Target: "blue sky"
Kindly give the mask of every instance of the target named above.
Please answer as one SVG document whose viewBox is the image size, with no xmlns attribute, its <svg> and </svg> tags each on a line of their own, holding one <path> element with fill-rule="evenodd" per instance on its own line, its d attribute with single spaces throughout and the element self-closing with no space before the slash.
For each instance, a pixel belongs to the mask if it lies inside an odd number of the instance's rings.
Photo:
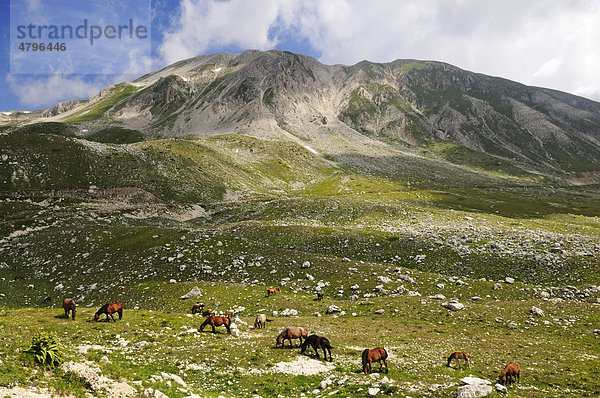
<svg viewBox="0 0 600 398">
<path fill-rule="evenodd" d="M 0 1 L 0 93 L 0 110 L 33 109 L 48 107 L 59 101 L 74 98 L 89 98 L 109 84 L 130 80 L 146 72 L 192 56 L 220 51 L 239 52 L 250 48 L 264 50 L 276 48 L 310 55 L 327 64 L 353 64 L 364 59 L 381 62 L 402 58 L 429 59 L 447 62 L 472 71 L 503 77 L 527 84 L 554 88 L 600 101 L 600 51 L 597 45 L 600 40 L 600 2 L 593 0 L 534 0 L 526 2 L 519 0 L 290 0 L 135 0 L 152 4 L 152 45 L 149 58 L 131 51 L 131 43 L 119 42 L 123 48 L 115 48 L 112 57 L 120 67 L 120 74 L 80 75 L 26 75 L 10 73 L 9 50 L 9 1 Z M 38 7 L 56 1 L 62 4 L 68 0 L 11 0 L 13 7 Z M 101 3 L 127 0 L 96 0 Z M 97 46 L 95 54 L 105 54 Z"/>
</svg>

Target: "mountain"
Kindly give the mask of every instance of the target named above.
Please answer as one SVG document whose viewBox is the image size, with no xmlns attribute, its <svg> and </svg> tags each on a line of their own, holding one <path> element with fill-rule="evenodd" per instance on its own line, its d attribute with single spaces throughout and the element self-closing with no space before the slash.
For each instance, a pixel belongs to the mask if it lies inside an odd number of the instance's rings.
<svg viewBox="0 0 600 398">
<path fill-rule="evenodd" d="M 137 140 L 186 136 L 206 137 L 228 133 L 244 134 L 260 138 L 290 141 L 306 146 L 345 167 L 366 167 L 387 174 L 394 174 L 381 159 L 416 156 L 474 168 L 517 175 L 537 175 L 558 177 L 579 183 L 596 182 L 600 171 L 600 103 L 553 90 L 527 86 L 507 80 L 466 71 L 444 63 L 430 61 L 398 60 L 388 63 L 361 62 L 351 66 L 322 64 L 310 57 L 277 50 L 263 52 L 250 50 L 238 55 L 221 53 L 184 60 L 130 82 L 108 87 L 87 102 L 69 101 L 34 116 L 37 122 L 57 121 L 78 135 L 95 140 Z"/>
</svg>

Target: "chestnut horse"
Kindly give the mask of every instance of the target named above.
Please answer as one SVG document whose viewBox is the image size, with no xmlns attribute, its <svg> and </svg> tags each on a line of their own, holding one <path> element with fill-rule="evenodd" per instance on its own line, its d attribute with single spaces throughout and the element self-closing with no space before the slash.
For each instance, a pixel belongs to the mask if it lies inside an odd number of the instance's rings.
<svg viewBox="0 0 600 398">
<path fill-rule="evenodd" d="M 388 366 L 386 360 L 388 356 L 387 351 L 381 347 L 377 347 L 373 349 L 365 349 L 362 353 L 362 361 L 363 371 L 365 374 L 372 373 L 372 366 L 371 366 L 373 362 L 378 362 L 380 365 L 379 374 L 382 370 L 383 364 L 385 364 L 386 370 L 386 375 L 388 372 Z"/>
<path fill-rule="evenodd" d="M 470 362 L 472 359 L 470 354 L 466 352 L 453 352 L 449 357 L 447 361 L 447 366 L 450 367 L 451 363 L 452 360 L 456 360 L 458 368 L 459 370 L 460 368 L 460 359 L 464 360 L 466 364 L 466 368 L 470 368 Z"/>
<path fill-rule="evenodd" d="M 69 313 L 71 313 L 72 319 L 73 320 L 75 320 L 76 314 L 76 304 L 73 300 L 69 298 L 65 298 L 63 301 L 63 308 L 65 312 L 65 318 L 69 319 Z"/>
<path fill-rule="evenodd" d="M 255 328 L 265 328 L 266 324 L 266 322 L 272 322 L 272 320 L 268 319 L 267 318 L 265 314 L 258 314 L 255 320 L 254 327 Z"/>
<path fill-rule="evenodd" d="M 268 297 L 275 294 L 278 290 L 280 293 L 280 287 L 271 287 L 267 289 L 267 297 Z"/>
<path fill-rule="evenodd" d="M 94 316 L 94 321 L 98 321 L 101 314 L 106 314 L 106 320 L 110 316 L 115 323 L 116 321 L 113 315 L 114 313 L 118 313 L 120 321 L 122 318 L 123 310 L 123 306 L 119 301 L 114 303 L 106 304 L 97 311 Z"/>
<path fill-rule="evenodd" d="M 228 317 L 218 316 L 209 316 L 200 327 L 199 330 L 201 332 L 204 330 L 205 326 L 210 325 L 212 328 L 213 333 L 216 333 L 216 327 L 221 326 L 225 326 L 229 335 L 231 332 L 230 327 L 231 321 Z"/>
<path fill-rule="evenodd" d="M 289 340 L 290 344 L 290 348 L 293 348 L 292 339 L 300 339 L 300 344 L 303 340 L 307 338 L 307 330 L 302 327 L 288 327 L 280 333 L 276 339 L 276 343 L 275 348 L 277 348 L 281 343 L 281 347 L 283 350 L 284 346 L 285 340 Z"/>
<path fill-rule="evenodd" d="M 519 364 L 515 362 L 511 362 L 502 370 L 499 376 L 499 381 L 502 385 L 511 384 L 515 382 L 520 382 L 520 368 Z"/>
<path fill-rule="evenodd" d="M 331 351 L 334 347 L 331 346 L 329 341 L 327 338 L 318 336 L 313 334 L 304 340 L 304 341 L 301 345 L 301 353 L 305 352 L 309 344 L 310 344 L 316 354 L 317 359 L 321 359 L 318 352 L 318 349 L 322 349 L 326 361 L 327 355 L 326 349 L 329 353 L 330 361 L 332 361 Z"/>
</svg>

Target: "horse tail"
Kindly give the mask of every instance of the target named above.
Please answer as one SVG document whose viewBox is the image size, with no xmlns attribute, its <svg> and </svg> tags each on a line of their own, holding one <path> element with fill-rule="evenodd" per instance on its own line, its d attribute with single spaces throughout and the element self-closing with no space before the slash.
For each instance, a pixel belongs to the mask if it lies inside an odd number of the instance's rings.
<svg viewBox="0 0 600 398">
<path fill-rule="evenodd" d="M 385 348 L 382 348 L 383 354 L 382 360 L 383 358 L 384 360 L 388 358 L 388 356 L 387 352 Z"/>
<path fill-rule="evenodd" d="M 119 316 L 119 320 L 122 320 L 123 310 L 123 308 L 120 308 L 118 311 Z"/>
</svg>

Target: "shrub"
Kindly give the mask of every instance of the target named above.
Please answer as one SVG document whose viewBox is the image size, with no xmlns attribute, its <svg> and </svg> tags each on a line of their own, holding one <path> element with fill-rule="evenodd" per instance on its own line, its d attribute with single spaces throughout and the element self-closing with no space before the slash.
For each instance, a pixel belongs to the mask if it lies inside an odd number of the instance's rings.
<svg viewBox="0 0 600 398">
<path fill-rule="evenodd" d="M 33 356 L 35 362 L 53 368 L 61 364 L 65 359 L 57 338 L 52 334 L 48 332 L 38 331 L 32 339 L 32 345 L 24 352 Z"/>
</svg>

